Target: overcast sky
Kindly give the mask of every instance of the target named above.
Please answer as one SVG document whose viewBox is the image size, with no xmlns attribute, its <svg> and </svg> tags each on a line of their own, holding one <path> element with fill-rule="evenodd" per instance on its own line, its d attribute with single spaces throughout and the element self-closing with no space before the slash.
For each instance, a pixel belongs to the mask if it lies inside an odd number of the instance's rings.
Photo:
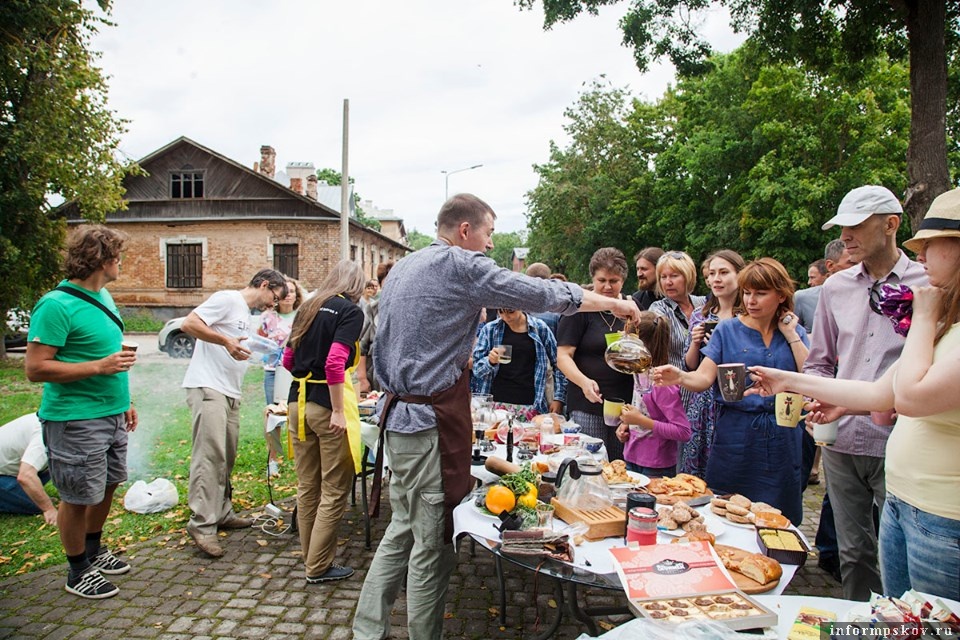
<svg viewBox="0 0 960 640">
<path fill-rule="evenodd" d="M 498 212 L 498 232 L 525 228 L 525 193 L 537 184 L 532 164 L 546 162 L 550 139 L 565 145 L 563 110 L 572 105 L 585 84 L 604 75 L 611 82 L 649 100 L 660 96 L 674 76 L 666 64 L 643 76 L 637 71 L 616 24 L 627 4 L 602 8 L 599 17 L 585 16 L 543 32 L 541 9 L 521 12 L 510 0 L 343 0 L 339 2 L 224 0 L 115 0 L 112 18 L 117 26 L 103 29 L 93 42 L 110 83 L 110 107 L 130 123 L 120 151 L 137 160 L 183 134 L 249 167 L 258 159 L 261 144 L 276 148 L 278 171 L 289 162 L 313 162 L 317 168 L 341 168 L 343 100 L 350 99 L 349 172 L 361 197 L 404 218 L 406 227 L 433 235 L 436 212 L 444 199 L 445 171 L 453 171 L 481 163 L 483 167 L 449 176 L 450 195 L 466 190 L 483 198 Z M 728 29 L 725 13 L 709 14 L 702 28 L 714 46 L 727 52 L 742 40 Z"/>
</svg>

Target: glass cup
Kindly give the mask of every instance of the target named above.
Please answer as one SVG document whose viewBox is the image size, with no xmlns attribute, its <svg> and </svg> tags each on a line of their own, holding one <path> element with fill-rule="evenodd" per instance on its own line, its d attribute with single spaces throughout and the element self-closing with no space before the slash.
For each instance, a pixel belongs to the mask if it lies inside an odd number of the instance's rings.
<svg viewBox="0 0 960 640">
<path fill-rule="evenodd" d="M 499 364 L 503 365 L 512 363 L 512 345 L 499 345 L 497 348 L 500 354 L 499 359 Z"/>
<path fill-rule="evenodd" d="M 535 509 L 538 521 L 538 527 L 541 528 L 551 530 L 553 529 L 553 521 L 555 510 L 554 506 L 550 504 L 538 503 Z"/>
</svg>

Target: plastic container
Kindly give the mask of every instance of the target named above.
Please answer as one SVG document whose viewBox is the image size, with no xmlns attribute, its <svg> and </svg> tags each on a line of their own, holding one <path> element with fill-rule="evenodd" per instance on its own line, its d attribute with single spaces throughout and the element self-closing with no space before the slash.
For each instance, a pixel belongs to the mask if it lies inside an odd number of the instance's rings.
<svg viewBox="0 0 960 640">
<path fill-rule="evenodd" d="M 791 529 L 777 529 L 765 527 L 759 527 L 757 530 L 757 540 L 759 548 L 763 554 L 776 560 L 782 564 L 796 565 L 801 568 L 806 562 L 810 549 L 801 536 Z M 802 550 L 794 550 L 774 548 L 767 547 L 763 537 L 765 532 L 772 532 L 776 535 L 795 538 Z"/>
<path fill-rule="evenodd" d="M 274 341 L 259 335 L 249 335 L 245 340 L 240 341 L 242 346 L 255 353 L 264 354 L 274 354 L 280 351 L 281 347 Z"/>
<path fill-rule="evenodd" d="M 655 509 L 651 509 L 647 507 L 636 507 L 628 511 L 628 520 L 626 534 L 626 539 L 628 543 L 635 542 L 640 545 L 652 545 L 656 544 L 657 536 L 657 527 L 658 515 Z"/>
<path fill-rule="evenodd" d="M 548 416 L 543 419 L 540 426 L 540 450 L 541 454 L 546 454 L 551 452 L 555 449 L 555 445 L 553 441 L 554 429 L 554 423 L 552 418 Z"/>
</svg>

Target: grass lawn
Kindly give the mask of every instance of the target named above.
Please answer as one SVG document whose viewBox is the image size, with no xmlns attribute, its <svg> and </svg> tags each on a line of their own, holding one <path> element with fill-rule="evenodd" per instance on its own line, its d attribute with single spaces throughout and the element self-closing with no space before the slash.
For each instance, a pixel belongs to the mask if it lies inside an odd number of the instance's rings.
<svg viewBox="0 0 960 640">
<path fill-rule="evenodd" d="M 181 384 L 187 361 L 170 361 L 139 362 L 131 374 L 132 393 L 140 418 L 140 426 L 130 437 L 128 460 L 129 481 L 118 488 L 110 515 L 104 526 L 103 540 L 110 548 L 124 550 L 128 545 L 158 537 L 161 545 L 192 544 L 185 530 L 190 513 L 187 504 L 187 487 L 191 446 L 191 419 Z M 263 372 L 261 367 L 250 366 L 244 382 L 238 455 L 233 475 L 233 503 L 238 511 L 261 508 L 271 499 L 266 478 L 267 449 L 263 433 Z M 21 574 L 65 561 L 57 529 L 46 525 L 41 516 L 17 516 L 0 514 L 0 577 Z M 0 424 L 35 410 L 39 404 L 41 385 L 28 382 L 23 372 L 23 359 L 9 358 L 0 362 Z M 163 476 L 175 483 L 180 495 L 179 505 L 159 514 L 142 515 L 125 511 L 122 506 L 124 493 L 135 480 L 148 481 Z M 274 502 L 292 496 L 296 491 L 296 477 L 290 460 L 283 462 L 281 476 L 271 479 Z M 56 500 L 57 492 L 49 482 L 46 489 Z"/>
</svg>

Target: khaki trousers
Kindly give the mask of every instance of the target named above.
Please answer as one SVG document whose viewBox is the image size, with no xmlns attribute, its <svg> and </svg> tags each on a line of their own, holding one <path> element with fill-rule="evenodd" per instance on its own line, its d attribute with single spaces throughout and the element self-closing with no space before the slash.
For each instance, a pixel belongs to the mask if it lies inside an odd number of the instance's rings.
<svg viewBox="0 0 960 640">
<path fill-rule="evenodd" d="M 349 490 L 354 478 L 354 466 L 346 434 L 335 434 L 329 429 L 331 410 L 313 402 L 306 402 L 305 407 L 305 441 L 300 441 L 298 437 L 299 422 L 298 407 L 296 403 L 289 405 L 289 426 L 294 444 L 295 469 L 299 480 L 297 501 L 299 534 L 307 577 L 319 577 L 329 569 L 336 555 L 338 527 L 346 506 Z"/>
<path fill-rule="evenodd" d="M 445 601 L 450 576 L 457 562 L 452 543 L 444 543 L 444 510 L 438 430 L 435 428 L 412 434 L 386 432 L 385 439 L 391 469 L 390 500 L 392 512 L 391 521 L 378 548 L 363 585 L 354 619 L 353 628 L 355 640 L 381 640 L 389 635 L 391 611 L 405 576 L 407 580 L 406 597 L 407 601 L 408 639 L 413 640 L 437 640 L 442 639 Z"/>
<path fill-rule="evenodd" d="M 239 431 L 239 416 L 240 400 L 228 397 L 211 388 L 187 388 L 187 402 L 192 412 L 192 433 L 193 437 L 188 496 L 188 504 L 193 513 L 188 525 L 189 529 L 200 535 L 216 535 L 217 525 L 233 516 L 231 475 L 236 460 Z"/>
</svg>

